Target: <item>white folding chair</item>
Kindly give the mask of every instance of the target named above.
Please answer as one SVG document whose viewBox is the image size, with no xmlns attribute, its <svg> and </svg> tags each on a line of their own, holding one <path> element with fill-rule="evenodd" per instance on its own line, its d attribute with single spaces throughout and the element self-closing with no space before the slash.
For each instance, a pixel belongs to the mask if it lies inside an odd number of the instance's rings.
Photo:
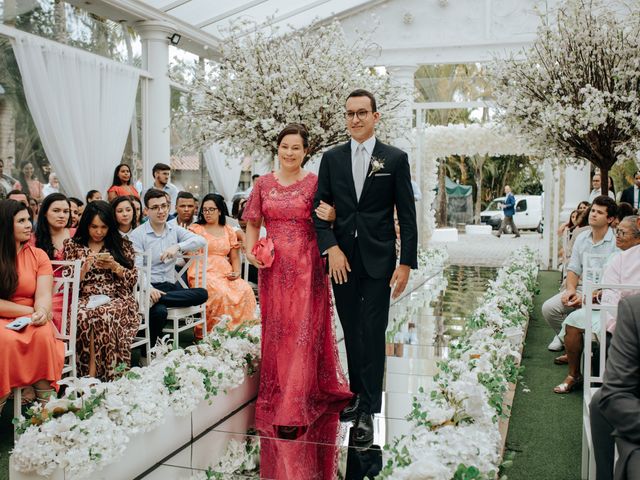
<svg viewBox="0 0 640 480">
<path fill-rule="evenodd" d="M 148 356 L 151 348 L 150 341 L 149 314 L 150 304 L 151 273 L 151 264 L 148 253 L 142 254 L 142 266 L 137 266 L 138 279 L 134 290 L 134 294 L 138 305 L 138 310 L 140 322 L 136 336 L 132 340 L 131 349 L 142 346 L 146 346 L 146 351 Z"/>
<path fill-rule="evenodd" d="M 584 379 L 583 400 L 582 462 L 581 467 L 581 480 L 592 480 L 596 478 L 596 469 L 590 425 L 590 403 L 594 393 L 598 390 L 603 382 L 606 362 L 607 345 L 606 338 L 607 317 L 606 313 L 617 314 L 617 305 L 605 305 L 594 303 L 593 298 L 594 292 L 607 289 L 616 290 L 621 292 L 636 293 L 640 292 L 640 284 L 606 284 L 601 282 L 601 277 L 586 280 L 583 286 L 584 297 L 583 306 L 585 310 L 585 321 L 583 359 L 583 375 Z M 592 342 L 595 333 L 599 347 L 598 371 L 596 376 L 592 370 Z M 596 311 L 600 311 L 600 328 L 598 332 L 593 332 L 591 321 L 592 315 Z M 594 255 L 585 255 L 585 265 L 589 264 Z M 589 265 L 590 269 L 596 266 Z"/>
<path fill-rule="evenodd" d="M 206 324 L 206 301 L 202 304 L 196 306 L 168 308 L 168 320 L 172 323 L 163 329 L 163 333 L 169 333 L 173 336 L 174 349 L 179 348 L 179 333 L 186 330 L 193 328 L 197 325 L 202 325 L 203 331 L 203 336 L 208 335 Z M 194 269 L 195 283 L 191 288 L 205 288 L 207 287 L 206 281 L 207 259 L 208 247 L 206 246 L 194 254 L 188 254 L 180 257 L 184 259 L 185 263 L 177 274 L 178 281 L 183 288 L 190 288 L 184 281 L 183 277 L 192 265 Z"/>
<path fill-rule="evenodd" d="M 62 375 L 70 375 L 75 378 L 77 374 L 76 359 L 76 342 L 78 307 L 80 284 L 80 274 L 82 263 L 81 259 L 73 261 L 51 261 L 55 275 L 58 271 L 62 275 L 58 277 L 54 276 L 53 295 L 62 295 L 62 308 L 61 327 L 59 332 L 56 328 L 56 337 L 64 342 L 64 361 Z M 22 404 L 22 388 L 14 388 L 14 417 L 20 417 Z M 17 433 L 14 429 L 14 434 L 17 439 Z"/>
</svg>

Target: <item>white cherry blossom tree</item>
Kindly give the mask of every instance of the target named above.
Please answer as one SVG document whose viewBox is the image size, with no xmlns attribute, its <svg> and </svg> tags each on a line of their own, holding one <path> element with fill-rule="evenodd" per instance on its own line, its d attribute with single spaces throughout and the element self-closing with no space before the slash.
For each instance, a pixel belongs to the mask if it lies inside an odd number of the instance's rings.
<svg viewBox="0 0 640 480">
<path fill-rule="evenodd" d="M 283 35 L 277 28 L 260 29 L 247 23 L 235 26 L 222 44 L 222 61 L 196 73 L 191 96 L 184 109 L 177 116 L 175 120 L 183 123 L 189 133 L 183 149 L 200 150 L 215 142 L 224 144 L 233 153 L 274 158 L 277 151 L 276 136 L 285 125 L 293 122 L 305 124 L 310 133 L 310 145 L 308 158 L 348 138 L 344 116 L 344 107 L 347 95 L 356 88 L 364 88 L 375 94 L 381 117 L 376 133 L 382 140 L 399 138 L 405 132 L 410 132 L 410 124 L 403 130 L 399 115 L 403 97 L 386 73 L 365 66 L 365 57 L 371 53 L 374 46 L 368 37 L 364 36 L 354 43 L 348 41 L 339 24 L 311 27 Z"/>
<path fill-rule="evenodd" d="M 640 146 L 640 19 L 637 0 L 626 2 L 595 0 L 565 0 L 560 6 L 552 22 L 543 17 L 535 43 L 518 57 L 495 61 L 493 70 L 496 97 L 501 110 L 501 118 L 510 127 L 525 136 L 531 145 L 536 146 L 544 158 L 553 154 L 569 164 L 583 158 L 601 169 L 603 192 L 606 196 L 609 170 L 618 159 L 634 157 Z"/>
</svg>

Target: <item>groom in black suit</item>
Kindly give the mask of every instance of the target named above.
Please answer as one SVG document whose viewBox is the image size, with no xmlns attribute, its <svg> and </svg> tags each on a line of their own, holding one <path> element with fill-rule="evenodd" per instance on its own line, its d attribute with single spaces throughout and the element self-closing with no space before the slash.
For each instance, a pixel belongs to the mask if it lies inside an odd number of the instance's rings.
<svg viewBox="0 0 640 480">
<path fill-rule="evenodd" d="M 315 200 L 316 208 L 322 202 L 335 206 L 336 218 L 333 225 L 314 216 L 320 252 L 328 256 L 329 273 L 332 279 L 336 305 L 345 336 L 350 386 L 355 398 L 341 414 L 342 421 L 355 420 L 354 442 L 359 445 L 370 445 L 373 439 L 373 414 L 380 412 L 385 359 L 385 337 L 391 295 L 398 297 L 405 289 L 411 268 L 417 268 L 417 231 L 415 206 L 407 154 L 400 149 L 384 144 L 375 138 L 375 126 L 380 117 L 374 96 L 366 90 L 356 90 L 347 97 L 345 117 L 351 140 L 328 151 L 322 157 Z M 400 227 L 401 245 L 400 263 L 396 267 L 394 208 L 396 209 Z"/>
</svg>

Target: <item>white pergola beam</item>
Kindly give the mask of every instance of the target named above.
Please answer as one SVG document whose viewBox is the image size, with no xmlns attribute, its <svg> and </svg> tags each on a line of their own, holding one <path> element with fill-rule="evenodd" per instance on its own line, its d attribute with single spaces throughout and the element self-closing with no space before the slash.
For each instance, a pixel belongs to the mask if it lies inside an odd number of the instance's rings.
<svg viewBox="0 0 640 480">
<path fill-rule="evenodd" d="M 237 14 L 241 13 L 254 7 L 261 4 L 268 2 L 270 0 L 253 0 L 237 7 L 210 18 L 196 25 L 199 28 L 203 28 Z"/>
<path fill-rule="evenodd" d="M 168 23 L 175 27 L 175 33 L 181 34 L 180 48 L 204 58 L 218 61 L 220 57 L 220 49 L 221 39 L 190 24 L 138 0 L 95 0 L 89 4 L 83 0 L 66 0 L 71 4 L 97 15 L 117 21 L 123 21 L 135 28 L 136 23 L 144 21 L 156 21 Z"/>
</svg>

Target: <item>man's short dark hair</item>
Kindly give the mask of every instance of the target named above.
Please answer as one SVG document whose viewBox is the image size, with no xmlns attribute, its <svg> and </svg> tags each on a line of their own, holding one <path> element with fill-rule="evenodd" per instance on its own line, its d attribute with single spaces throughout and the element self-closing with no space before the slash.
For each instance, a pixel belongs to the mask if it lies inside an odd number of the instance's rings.
<svg viewBox="0 0 640 480">
<path fill-rule="evenodd" d="M 371 104 L 372 112 L 377 112 L 377 104 L 374 95 L 370 92 L 366 90 L 362 89 L 357 89 L 353 91 L 348 95 L 347 100 L 350 98 L 355 97 L 366 97 L 370 99 Z"/>
<path fill-rule="evenodd" d="M 21 190 L 15 189 L 8 192 L 7 197 L 8 198 L 12 195 L 24 195 L 28 198 L 26 199 L 29 200 L 29 195 Z"/>
<path fill-rule="evenodd" d="M 261 176 L 258 174 L 254 174 L 251 176 L 251 180 L 253 181 Z"/>
<path fill-rule="evenodd" d="M 194 195 L 190 192 L 186 191 L 180 191 L 177 196 L 176 200 L 176 204 L 179 199 L 187 199 L 196 201 L 196 199 Z"/>
<path fill-rule="evenodd" d="M 154 174 L 158 171 L 170 171 L 171 169 L 172 168 L 168 165 L 163 163 L 156 163 L 152 168 L 152 175 L 156 175 Z"/>
<path fill-rule="evenodd" d="M 616 202 L 608 196 L 604 195 L 600 195 L 593 200 L 592 205 L 597 205 L 602 206 L 607 208 L 607 217 L 615 217 L 618 209 Z"/>
<path fill-rule="evenodd" d="M 161 190 L 155 188 L 151 188 L 146 191 L 146 192 L 144 196 L 144 201 L 145 207 L 148 207 L 148 204 L 151 199 L 160 198 L 167 198 L 170 202 L 170 198 L 169 195 L 165 192 Z"/>
</svg>

